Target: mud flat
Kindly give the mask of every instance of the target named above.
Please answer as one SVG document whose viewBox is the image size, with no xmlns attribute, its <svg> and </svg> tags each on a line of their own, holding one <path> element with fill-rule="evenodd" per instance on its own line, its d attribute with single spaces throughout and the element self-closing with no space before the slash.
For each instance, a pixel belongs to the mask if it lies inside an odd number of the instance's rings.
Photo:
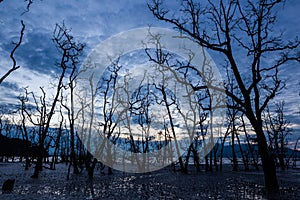
<svg viewBox="0 0 300 200">
<path fill-rule="evenodd" d="M 178 172 L 174 172 L 170 167 L 154 172 L 143 174 L 126 173 L 115 171 L 113 175 L 104 175 L 96 171 L 94 180 L 89 180 L 85 171 L 78 175 L 71 175 L 70 180 L 66 181 L 67 167 L 65 164 L 58 164 L 55 170 L 44 169 L 40 174 L 39 180 L 30 178 L 33 172 L 33 168 L 27 171 L 25 171 L 22 163 L 0 163 L 0 181 L 1 185 L 6 179 L 16 179 L 14 190 L 11 194 L 0 194 L 0 199 L 84 199 L 267 199 L 264 188 L 263 174 L 262 171 L 257 171 L 243 172 L 245 171 L 232 172 L 229 166 L 222 172 L 198 172 L 192 171 L 187 175 Z M 275 196 L 279 199 L 300 199 L 300 169 L 291 169 L 284 172 L 278 172 L 278 177 L 280 185 L 280 195 Z"/>
</svg>

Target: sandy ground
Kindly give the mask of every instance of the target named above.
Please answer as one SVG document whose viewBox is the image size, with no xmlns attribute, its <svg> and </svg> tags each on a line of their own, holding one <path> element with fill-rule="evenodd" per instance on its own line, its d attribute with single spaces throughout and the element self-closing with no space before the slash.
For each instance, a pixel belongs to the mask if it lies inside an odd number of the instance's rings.
<svg viewBox="0 0 300 200">
<path fill-rule="evenodd" d="M 266 199 L 265 192 L 263 186 L 264 184 L 262 171 L 257 171 L 245 172 L 241 171 L 237 172 L 231 172 L 229 168 L 222 173 L 218 172 L 191 172 L 187 176 L 178 172 L 173 172 L 171 168 L 167 168 L 162 170 L 145 174 L 132 174 L 115 171 L 113 175 L 103 175 L 98 171 L 95 172 L 95 177 L 92 181 L 87 178 L 87 174 L 84 170 L 80 175 L 71 175 L 70 180 L 66 180 L 67 170 L 66 165 L 62 164 L 57 165 L 56 170 L 52 170 L 44 169 L 41 173 L 39 179 L 34 179 L 30 178 L 33 172 L 33 168 L 25 172 L 23 163 L 0 163 L 0 181 L 1 185 L 6 179 L 16 179 L 14 191 L 9 194 L 0 194 L 0 199 L 84 199 Z M 278 176 L 281 189 L 278 199 L 300 199 L 300 169 L 292 169 L 285 172 L 278 172 Z"/>
</svg>

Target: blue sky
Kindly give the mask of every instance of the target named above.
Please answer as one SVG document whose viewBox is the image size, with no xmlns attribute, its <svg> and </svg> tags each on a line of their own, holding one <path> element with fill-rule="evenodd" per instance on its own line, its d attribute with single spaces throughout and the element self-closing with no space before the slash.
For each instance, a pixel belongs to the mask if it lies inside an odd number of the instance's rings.
<svg viewBox="0 0 300 200">
<path fill-rule="evenodd" d="M 26 7 L 26 3 L 15 0 L 4 1 L 0 5 L 0 24 L 1 28 L 0 33 L 0 43 L 1 65 L 0 74 L 4 73 L 10 65 L 9 54 L 11 49 L 13 48 L 12 41 L 17 41 L 21 27 L 20 20 L 23 20 L 26 25 L 24 40 L 21 47 L 16 54 L 18 64 L 23 67 L 15 72 L 12 76 L 8 78 L 6 83 L 1 86 L 1 101 L 13 101 L 20 91 L 16 90 L 27 86 L 32 90 L 38 90 L 38 86 L 47 86 L 56 69 L 54 65 L 58 55 L 56 50 L 51 40 L 52 35 L 55 24 L 64 22 L 66 26 L 72 28 L 72 34 L 78 41 L 88 44 L 84 52 L 87 53 L 98 44 L 105 39 L 120 32 L 134 28 L 152 26 L 161 26 L 161 23 L 153 18 L 147 7 L 146 1 L 107 1 L 96 1 L 92 0 L 84 1 L 69 1 L 52 0 L 34 1 L 29 12 L 22 15 Z M 4 91 L 7 87 L 12 88 L 15 90 L 11 92 Z"/>
<path fill-rule="evenodd" d="M 56 69 L 54 65 L 58 55 L 54 46 L 51 40 L 52 33 L 56 23 L 61 23 L 64 21 L 67 26 L 72 28 L 72 34 L 78 40 L 87 44 L 86 54 L 98 44 L 107 38 L 115 34 L 135 28 L 153 26 L 170 28 L 170 25 L 161 22 L 154 18 L 147 7 L 147 1 L 139 0 L 44 0 L 35 0 L 31 7 L 29 12 L 22 14 L 26 7 L 26 2 L 18 0 L 4 0 L 0 5 L 0 76 L 12 65 L 9 59 L 9 54 L 13 46 L 10 42 L 18 40 L 21 27 L 20 20 L 24 20 L 26 27 L 24 39 L 21 48 L 17 50 L 16 55 L 18 63 L 21 67 L 8 78 L 0 87 L 0 103 L 17 103 L 17 96 L 23 91 L 22 88 L 27 87 L 31 90 L 39 92 L 39 86 L 51 87 L 50 83 L 56 73 Z M 299 81 L 300 73 L 300 68 L 299 64 L 293 63 L 286 66 L 282 69 L 281 77 L 286 80 L 286 90 L 274 100 L 286 100 L 286 113 L 289 117 L 290 121 L 294 124 L 295 134 L 299 136 L 298 129 L 300 129 L 298 125 L 300 116 L 298 114 L 300 103 L 300 98 L 298 94 L 300 91 L 300 85 Z M 290 38 L 300 33 L 300 1 L 296 0 L 291 0 L 286 3 L 285 7 L 278 15 L 278 22 L 280 29 L 286 30 L 286 37 Z M 176 1 L 169 1 L 170 6 L 174 8 L 180 4 Z"/>
</svg>

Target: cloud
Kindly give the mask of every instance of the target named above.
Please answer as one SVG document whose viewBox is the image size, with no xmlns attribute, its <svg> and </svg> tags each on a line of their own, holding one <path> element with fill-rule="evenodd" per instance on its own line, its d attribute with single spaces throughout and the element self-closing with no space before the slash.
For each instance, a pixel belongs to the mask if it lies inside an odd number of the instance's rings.
<svg viewBox="0 0 300 200">
<path fill-rule="evenodd" d="M 83 1 L 70 0 L 70 1 L 51 0 L 35 1 L 32 5 L 30 11 L 22 15 L 26 8 L 26 3 L 15 0 L 5 1 L 0 4 L 0 53 L 1 57 L 0 62 L 0 75 L 4 74 L 12 65 L 9 55 L 14 46 L 11 42 L 19 40 L 21 25 L 20 21 L 23 20 L 26 26 L 24 38 L 21 47 L 15 52 L 16 63 L 22 67 L 10 75 L 1 86 L 1 104 L 14 103 L 18 103 L 17 97 L 23 92 L 22 88 L 27 87 L 29 91 L 40 93 L 40 87 L 52 88 L 49 83 L 53 81 L 55 74 L 59 73 L 59 68 L 55 66 L 55 62 L 58 61 L 60 56 L 51 40 L 53 31 L 55 24 L 64 22 L 66 26 L 72 29 L 71 33 L 77 41 L 87 43 L 86 54 L 99 43 L 110 36 L 129 29 L 137 27 L 143 27 L 153 23 L 153 18 L 147 10 L 146 1 L 133 0 L 122 0 L 112 1 L 108 0 L 98 1 L 91 0 Z"/>
<path fill-rule="evenodd" d="M 11 41 L 17 41 L 19 37 L 21 26 L 20 21 L 24 20 L 26 28 L 23 42 L 21 46 L 16 52 L 16 59 L 21 68 L 14 72 L 0 87 L 0 103 L 18 103 L 16 98 L 25 86 L 39 94 L 40 86 L 51 88 L 50 82 L 53 82 L 55 74 L 59 72 L 54 63 L 59 60 L 59 55 L 51 39 L 55 24 L 65 22 L 66 26 L 73 28 L 71 34 L 79 41 L 87 44 L 85 55 L 87 54 L 102 41 L 113 35 L 133 28 L 146 27 L 149 25 L 164 27 L 169 27 L 171 26 L 155 19 L 147 7 L 146 3 L 150 1 L 132 0 L 100 0 L 102 1 L 90 0 L 83 1 L 73 0 L 64 1 L 58 0 L 52 0 L 34 1 L 29 12 L 22 15 L 26 8 L 26 2 L 17 0 L 8 0 L 1 2 L 0 7 L 0 76 L 8 70 L 11 65 L 11 61 L 9 57 L 10 52 L 14 46 Z M 300 90 L 298 82 L 300 74 L 300 68 L 298 63 L 288 64 L 282 71 L 282 78 L 286 80 L 287 88 L 277 97 L 273 100 L 286 100 L 287 113 L 296 125 L 299 120 L 296 114 L 299 103 L 299 98 L 298 94 Z M 300 4 L 298 0 L 286 1 L 284 8 L 278 8 L 278 17 L 279 29 L 285 30 L 288 38 L 293 38 L 294 35 L 300 33 L 299 16 Z M 178 11 L 178 1 L 167 1 L 171 8 Z M 220 60 L 213 54 L 211 54 L 218 64 Z M 243 64 L 245 58 L 241 56 L 241 61 Z"/>
<path fill-rule="evenodd" d="M 25 34 L 22 46 L 17 52 L 16 57 L 24 63 L 24 67 L 44 73 L 48 73 L 48 69 L 52 66 L 56 54 L 55 49 L 51 41 L 52 33 L 56 23 L 61 23 L 64 21 L 67 26 L 72 28 L 72 34 L 78 40 L 88 44 L 87 49 L 91 49 L 101 41 L 116 33 L 133 28 L 153 24 L 153 18 L 147 10 L 146 1 L 123 1 L 119 0 L 115 1 L 105 0 L 100 2 L 91 0 L 85 1 L 63 1 L 53 0 L 35 1 L 30 10 L 31 11 L 21 15 L 27 6 L 15 0 L 5 1 L 0 4 L 0 10 L 1 28 L 0 35 L 1 39 L 0 48 L 5 52 L 1 52 L 1 55 L 5 54 L 4 59 L 9 60 L 7 58 L 13 46 L 10 42 L 15 41 L 19 38 L 19 32 L 21 27 L 20 20 L 24 20 L 26 27 Z"/>
</svg>

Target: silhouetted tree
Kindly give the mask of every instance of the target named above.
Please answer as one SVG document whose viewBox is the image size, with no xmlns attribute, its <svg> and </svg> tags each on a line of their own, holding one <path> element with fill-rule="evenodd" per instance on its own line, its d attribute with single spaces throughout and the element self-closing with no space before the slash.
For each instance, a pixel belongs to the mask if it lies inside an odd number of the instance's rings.
<svg viewBox="0 0 300 200">
<path fill-rule="evenodd" d="M 37 111 L 40 113 L 40 119 L 38 125 L 40 126 L 39 137 L 39 151 L 36 165 L 34 173 L 31 178 L 38 178 L 39 172 L 42 168 L 43 155 L 46 137 L 52 122 L 52 118 L 54 115 L 57 108 L 57 104 L 60 102 L 61 92 L 64 87 L 64 80 L 66 77 L 69 69 L 73 69 L 75 64 L 77 64 L 77 60 L 83 48 L 82 44 L 74 42 L 74 38 L 70 35 L 70 31 L 63 23 L 62 25 L 56 24 L 53 35 L 53 41 L 55 44 L 59 53 L 61 54 L 61 59 L 57 66 L 61 69 L 60 74 L 58 77 L 58 82 L 57 82 L 53 99 L 48 104 L 46 101 L 46 93 L 42 87 L 41 90 L 43 94 L 40 99 L 41 106 L 39 106 L 34 96 Z"/>
<path fill-rule="evenodd" d="M 180 170 L 185 173 L 188 173 L 188 167 L 191 154 L 194 154 L 194 158 L 197 166 L 199 167 L 199 159 L 197 153 L 200 148 L 199 144 L 203 145 L 203 151 L 205 155 L 206 169 L 212 171 L 213 161 L 217 170 L 217 157 L 212 154 L 216 155 L 217 149 L 213 144 L 215 139 L 213 135 L 213 119 L 214 109 L 222 100 L 214 94 L 210 94 L 207 87 L 199 86 L 199 82 L 203 81 L 212 83 L 214 78 L 212 67 L 206 65 L 210 62 L 206 56 L 206 52 L 201 48 L 204 60 L 200 63 L 201 73 L 190 62 L 194 56 L 192 52 L 188 52 L 188 60 L 184 61 L 180 60 L 175 54 L 165 51 L 163 46 L 161 43 L 161 34 L 152 34 L 150 28 L 149 35 L 151 39 L 150 42 L 156 46 L 154 51 L 146 47 L 145 51 L 150 61 L 156 65 L 155 71 L 158 73 L 152 76 L 161 77 L 158 83 L 153 83 L 156 92 L 153 92 L 156 99 L 156 104 L 166 108 L 166 113 L 164 125 L 168 131 L 169 135 L 174 142 L 174 153 L 177 154 Z M 186 147 L 187 149 L 186 155 L 182 156 L 180 155 L 180 151 L 183 147 L 180 139 L 177 139 L 176 126 L 179 124 L 175 124 L 177 120 L 181 121 L 180 126 L 186 131 L 185 136 L 189 142 Z M 195 76 L 201 80 L 194 82 L 190 81 L 191 77 L 195 78 Z M 198 90 L 194 92 L 193 88 L 198 88 Z M 174 89 L 172 84 L 173 80 L 175 84 Z M 215 148 L 210 152 L 210 147 Z M 179 116 L 175 114 L 173 113 L 179 113 Z M 181 99 L 180 100 L 180 96 L 185 98 Z M 214 99 L 217 101 L 213 103 Z M 212 134 L 207 134 L 209 132 Z"/>
<path fill-rule="evenodd" d="M 67 111 L 69 129 L 70 133 L 71 159 L 70 165 L 72 165 L 74 174 L 79 174 L 77 155 L 76 157 L 76 150 L 75 141 L 77 137 L 75 129 L 75 121 L 77 117 L 77 114 L 74 108 L 74 100 L 75 96 L 74 91 L 76 85 L 75 81 L 78 75 L 78 66 L 80 62 L 79 58 L 83 50 L 85 45 L 81 43 L 74 41 L 73 36 L 70 35 L 70 30 L 64 25 L 56 25 L 55 36 L 54 40 L 58 45 L 59 51 L 62 51 L 63 54 L 66 54 L 66 59 L 69 60 L 65 63 L 67 72 L 66 76 L 67 80 L 64 86 L 65 89 L 68 94 L 66 96 L 66 101 L 62 103 L 62 104 Z"/>
<path fill-rule="evenodd" d="M 119 124 L 122 113 L 118 113 L 118 109 L 121 104 L 119 100 L 117 89 L 117 83 L 119 76 L 119 72 L 122 67 L 119 63 L 119 57 L 116 61 L 112 61 L 111 65 L 107 68 L 107 72 L 104 75 L 97 88 L 96 94 L 102 98 L 101 100 L 102 110 L 101 117 L 98 123 L 99 125 L 99 130 L 98 130 L 101 135 L 107 139 L 103 140 L 100 146 L 97 150 L 97 155 L 104 155 L 104 159 L 111 165 L 108 168 L 108 174 L 112 174 L 111 164 L 113 163 L 113 143 L 118 137 L 118 135 L 115 135 L 115 129 Z"/>
<path fill-rule="evenodd" d="M 101 161 L 99 161 L 99 157 L 109 163 L 108 165 L 113 163 L 113 143 L 118 138 L 118 134 L 115 135 L 115 130 L 122 114 L 118 115 L 117 110 L 120 106 L 118 99 L 116 88 L 117 81 L 121 67 L 119 64 L 119 59 L 112 62 L 103 75 L 100 80 L 96 80 L 96 85 L 93 72 L 88 78 L 89 86 L 86 86 L 85 91 L 81 91 L 83 96 L 87 94 L 90 99 L 87 101 L 81 98 L 80 101 L 83 103 L 79 113 L 81 116 L 81 131 L 86 131 L 83 137 L 86 141 L 87 149 L 93 151 L 87 154 L 86 166 L 89 172 L 89 178 L 93 179 L 94 170 L 98 162 L 102 165 Z M 99 113 L 96 112 L 96 104 L 100 104 L 101 112 Z M 108 166 L 108 174 L 112 174 L 112 169 Z M 87 129 L 82 125 L 87 121 Z M 87 63 L 87 65 L 94 65 L 94 63 Z M 94 154 L 93 160 L 90 153 Z M 95 134 L 100 136 L 96 138 Z M 89 162 L 92 158 L 92 163 Z"/>
<path fill-rule="evenodd" d="M 271 113 L 271 112 L 268 107 L 266 111 L 265 122 L 269 140 L 269 145 L 270 151 L 272 151 L 274 156 L 276 160 L 278 159 L 281 170 L 284 171 L 286 167 L 286 161 L 285 163 L 286 156 L 287 136 L 291 133 L 292 129 L 290 127 L 290 123 L 286 118 L 285 114 L 284 113 L 284 107 L 285 103 L 284 101 L 277 103 L 275 105 L 275 113 Z"/>
<path fill-rule="evenodd" d="M 26 103 L 29 101 L 27 96 L 28 94 L 26 91 L 24 96 L 20 96 L 19 99 L 21 103 L 20 108 L 21 121 L 21 125 L 22 129 L 21 129 L 23 133 L 23 138 L 27 141 L 29 142 L 29 136 L 27 124 L 26 124 L 28 120 L 27 121 L 26 108 Z M 26 158 L 25 165 L 25 170 L 28 170 L 29 168 L 30 163 L 29 154 L 29 149 L 26 149 L 25 151 L 26 155 L 25 160 Z"/>
<path fill-rule="evenodd" d="M 182 0 L 180 12 L 172 13 L 166 8 L 161 0 L 153 0 L 152 4 L 147 5 L 156 18 L 171 24 L 182 33 L 186 34 L 190 38 L 201 46 L 220 54 L 226 61 L 229 65 L 239 89 L 241 97 L 239 97 L 227 90 L 226 92 L 238 105 L 237 109 L 244 113 L 250 122 L 256 133 L 261 160 L 265 177 L 265 185 L 267 190 L 271 193 L 272 191 L 276 193 L 279 189 L 276 173 L 276 169 L 274 161 L 269 151 L 265 134 L 263 128 L 262 113 L 271 100 L 278 92 L 282 86 L 281 81 L 278 76 L 279 70 L 278 68 L 291 60 L 300 61 L 300 54 L 296 52 L 300 43 L 297 39 L 285 42 L 281 34 L 277 34 L 275 26 L 276 18 L 276 8 L 284 2 L 279 0 L 241 1 L 228 1 L 222 0 L 217 3 L 212 1 L 197 3 L 192 0 Z M 243 73 L 249 75 L 251 81 L 243 80 Z M 247 57 L 248 61 L 242 62 L 239 56 Z M 274 62 L 270 64 L 263 62 L 268 58 Z"/>
</svg>

